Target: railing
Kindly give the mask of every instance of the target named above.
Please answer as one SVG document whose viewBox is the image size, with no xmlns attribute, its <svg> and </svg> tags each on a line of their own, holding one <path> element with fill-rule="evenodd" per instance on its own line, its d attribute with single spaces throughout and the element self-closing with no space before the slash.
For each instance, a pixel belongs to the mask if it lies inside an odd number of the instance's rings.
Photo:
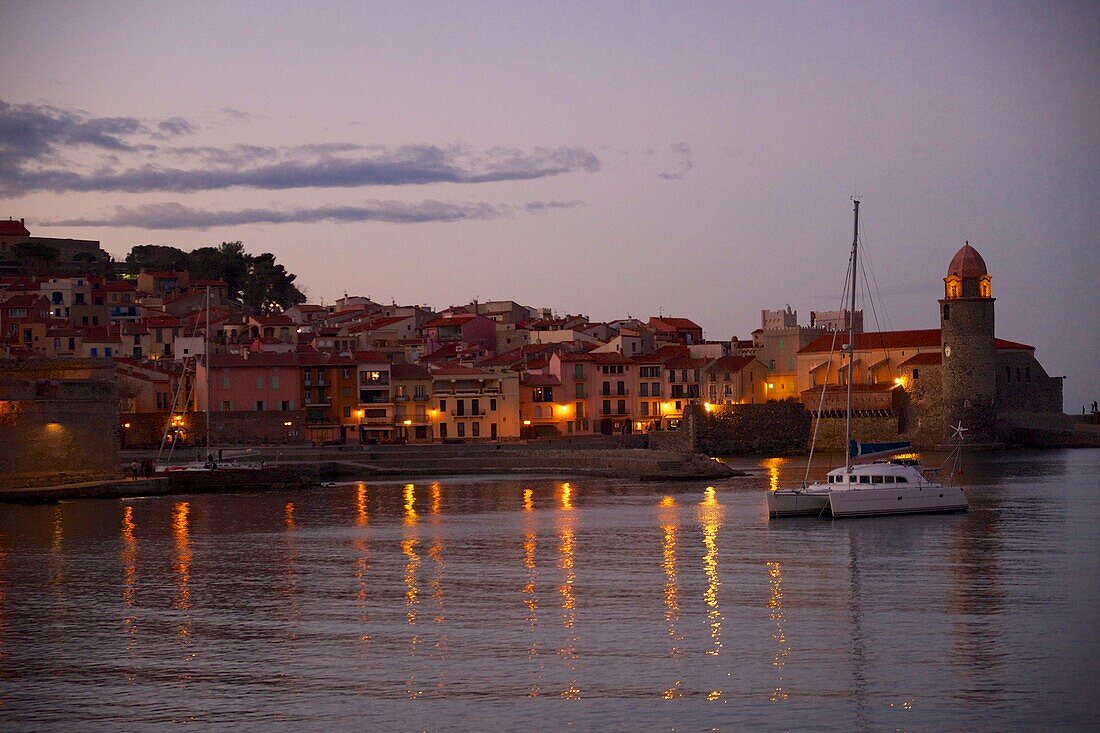
<svg viewBox="0 0 1100 733">
<path fill-rule="evenodd" d="M 617 409 L 613 409 L 605 411 L 601 409 L 599 413 L 601 416 L 610 417 L 622 417 L 629 416 L 630 414 L 629 410 L 620 411 Z"/>
<path fill-rule="evenodd" d="M 601 390 L 600 396 L 610 397 L 619 396 L 628 396 L 629 390 L 625 388 L 621 390 Z"/>
<path fill-rule="evenodd" d="M 481 409 L 477 411 L 466 411 L 460 412 L 456 410 L 451 410 L 449 414 L 453 417 L 484 417 L 487 415 L 487 411 Z"/>
</svg>

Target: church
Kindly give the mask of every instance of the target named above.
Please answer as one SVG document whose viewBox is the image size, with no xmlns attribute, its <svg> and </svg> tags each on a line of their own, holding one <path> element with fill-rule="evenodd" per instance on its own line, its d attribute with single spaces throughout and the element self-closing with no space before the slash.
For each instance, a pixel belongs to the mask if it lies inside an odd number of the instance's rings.
<svg viewBox="0 0 1100 733">
<path fill-rule="evenodd" d="M 949 443 L 952 425 L 964 425 L 968 444 L 992 446 L 1030 442 L 1036 430 L 1060 432 L 1070 429 L 1063 411 L 1062 379 L 1049 376 L 1036 358 L 1033 346 L 995 336 L 995 299 L 992 294 L 992 280 L 983 257 L 967 242 L 951 259 L 944 282 L 944 297 L 939 300 L 940 327 L 936 329 L 856 333 L 853 346 L 853 415 L 861 440 L 911 440 L 917 448 L 931 448 Z M 824 396 L 822 427 L 833 437 L 837 422 L 843 422 L 847 393 L 847 365 L 841 349 L 849 341 L 846 333 L 821 336 L 797 353 L 797 379 L 801 401 L 815 413 Z"/>
</svg>

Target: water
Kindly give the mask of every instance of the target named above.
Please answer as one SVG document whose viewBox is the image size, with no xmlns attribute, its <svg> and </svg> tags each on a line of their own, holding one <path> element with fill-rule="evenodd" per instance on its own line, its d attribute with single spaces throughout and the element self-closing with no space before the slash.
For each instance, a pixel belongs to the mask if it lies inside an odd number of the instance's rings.
<svg viewBox="0 0 1100 733">
<path fill-rule="evenodd" d="M 717 483 L 662 485 L 598 479 L 516 479 L 344 485 L 305 492 L 75 502 L 45 507 L 0 506 L 0 728 L 7 730 L 156 730 L 166 727 L 262 730 L 1080 730 L 1100 723 L 1100 558 L 1100 450 L 975 456 L 963 476 L 972 507 L 968 514 L 851 520 L 767 519 L 763 488 L 802 479 L 800 461 L 766 460 L 758 477 Z"/>
</svg>

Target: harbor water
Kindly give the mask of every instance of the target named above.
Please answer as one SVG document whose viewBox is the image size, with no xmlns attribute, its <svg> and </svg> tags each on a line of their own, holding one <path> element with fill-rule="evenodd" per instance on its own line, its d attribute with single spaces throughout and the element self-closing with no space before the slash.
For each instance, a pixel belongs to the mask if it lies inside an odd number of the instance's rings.
<svg viewBox="0 0 1100 733">
<path fill-rule="evenodd" d="M 803 480 L 802 459 L 741 460 L 755 475 L 713 483 L 652 484 L 613 479 L 485 477 L 387 483 L 357 482 L 303 491 L 77 501 L 34 507 L 0 505 L 0 730 L 495 730 L 1085 730 L 1100 723 L 1100 450 L 971 455 L 960 478 L 972 504 L 970 513 L 849 520 L 798 518 L 768 521 L 765 491 Z M 832 467 L 825 458 L 810 478 Z"/>
</svg>

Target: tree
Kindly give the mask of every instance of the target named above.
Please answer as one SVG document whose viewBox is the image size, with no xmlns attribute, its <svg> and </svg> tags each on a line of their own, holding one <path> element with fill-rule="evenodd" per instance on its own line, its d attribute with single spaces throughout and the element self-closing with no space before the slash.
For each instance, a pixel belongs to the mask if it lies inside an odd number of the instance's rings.
<svg viewBox="0 0 1100 733">
<path fill-rule="evenodd" d="M 125 259 L 126 263 L 139 270 L 144 269 L 150 271 L 167 271 L 176 272 L 185 270 L 187 266 L 188 255 L 178 248 L 160 245 L 138 245 L 133 247 Z"/>
<path fill-rule="evenodd" d="M 230 298 L 240 298 L 249 309 L 260 312 L 278 311 L 305 301 L 305 296 L 293 283 L 297 276 L 287 272 L 284 266 L 275 262 L 275 256 L 270 253 L 252 255 L 247 253 L 242 242 L 223 242 L 217 247 L 210 246 L 198 248 L 186 253 L 176 248 L 157 245 L 140 245 L 133 248 L 126 258 L 127 264 L 148 270 L 187 271 L 193 279 L 219 279 L 227 283 Z"/>
<path fill-rule="evenodd" d="M 12 247 L 12 252 L 21 263 L 24 269 L 33 274 L 41 274 L 49 270 L 50 266 L 60 258 L 60 251 L 39 242 L 25 242 L 17 244 Z"/>
<path fill-rule="evenodd" d="M 247 275 L 242 292 L 242 300 L 246 307 L 257 312 L 276 312 L 305 301 L 305 296 L 293 284 L 296 276 L 286 271 L 283 265 L 275 263 L 275 256 L 270 253 L 264 253 L 258 256 L 248 256 L 247 261 Z"/>
</svg>

